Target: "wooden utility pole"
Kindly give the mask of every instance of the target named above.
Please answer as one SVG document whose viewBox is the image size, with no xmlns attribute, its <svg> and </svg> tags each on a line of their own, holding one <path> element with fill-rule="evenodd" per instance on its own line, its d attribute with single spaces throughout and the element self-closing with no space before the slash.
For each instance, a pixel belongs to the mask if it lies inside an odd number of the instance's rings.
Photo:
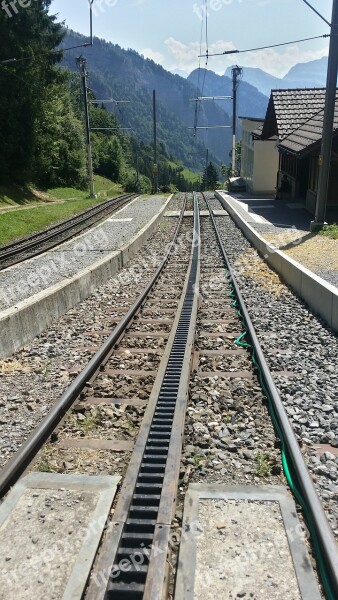
<svg viewBox="0 0 338 600">
<path fill-rule="evenodd" d="M 238 79 L 242 74 L 242 69 L 236 65 L 232 70 L 233 94 L 233 125 L 232 130 L 233 128 L 232 151 L 232 171 L 233 177 L 236 170 L 236 138 L 237 116 L 237 99 Z"/>
<path fill-rule="evenodd" d="M 157 91 L 153 90 L 153 120 L 154 126 L 153 124 L 154 130 L 154 157 L 153 174 L 154 178 L 153 191 L 156 194 L 158 191 L 158 173 L 157 150 L 157 125 L 156 102 L 156 92 Z"/>
<path fill-rule="evenodd" d="M 206 149 L 206 162 L 205 179 L 205 191 L 209 190 L 208 189 L 208 173 L 209 155 L 209 151 L 210 150 Z"/>
<path fill-rule="evenodd" d="M 76 61 L 80 69 L 82 81 L 85 115 L 86 137 L 87 156 L 88 170 L 90 193 L 90 197 L 95 198 L 92 155 L 90 123 L 89 113 L 88 98 L 87 75 L 86 64 L 86 60 L 84 57 L 80 56 Z"/>
<path fill-rule="evenodd" d="M 338 0 L 333 0 L 333 4 L 328 64 L 325 104 L 321 153 L 319 159 L 319 176 L 317 197 L 315 215 L 315 219 L 311 223 L 311 231 L 315 231 L 319 229 L 324 225 L 326 212 L 328 191 L 331 160 L 332 144 L 337 82 L 338 60 Z"/>
</svg>

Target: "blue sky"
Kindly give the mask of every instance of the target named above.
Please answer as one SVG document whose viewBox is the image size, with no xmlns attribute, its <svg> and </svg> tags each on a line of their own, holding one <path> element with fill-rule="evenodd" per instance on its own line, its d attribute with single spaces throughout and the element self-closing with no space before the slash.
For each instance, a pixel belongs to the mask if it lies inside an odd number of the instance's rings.
<svg viewBox="0 0 338 600">
<path fill-rule="evenodd" d="M 201 31 L 201 8 L 205 2 L 201 0 L 94 0 L 94 32 L 97 36 L 118 44 L 125 48 L 132 48 L 161 64 L 168 69 L 189 72 L 198 66 L 198 59 Z M 209 12 L 208 22 L 209 52 L 220 52 L 231 48 L 243 49 L 299 39 L 328 33 L 329 27 L 300 0 L 208 0 Z M 303 62 L 319 58 L 327 54 L 328 43 L 325 38 L 309 42 L 297 44 L 279 49 L 273 49 L 234 56 L 209 59 L 208 68 L 220 73 L 224 72 L 227 66 L 237 62 L 243 66 L 259 67 L 277 76 L 283 76 L 296 62 Z M 52 0 L 51 13 L 58 14 L 59 20 L 65 20 L 69 27 L 81 33 L 87 34 L 89 30 L 88 15 L 88 0 Z M 332 0 L 311 0 L 312 5 L 330 21 L 332 11 Z"/>
</svg>

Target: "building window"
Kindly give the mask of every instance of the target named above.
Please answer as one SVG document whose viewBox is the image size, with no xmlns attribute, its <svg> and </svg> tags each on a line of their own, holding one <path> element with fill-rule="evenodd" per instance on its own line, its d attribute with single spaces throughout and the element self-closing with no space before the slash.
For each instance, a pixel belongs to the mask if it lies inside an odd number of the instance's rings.
<svg viewBox="0 0 338 600">
<path fill-rule="evenodd" d="M 297 174 L 297 163 L 295 158 L 291 156 L 283 154 L 282 153 L 281 160 L 281 170 L 292 178 L 295 179 Z"/>
<path fill-rule="evenodd" d="M 312 192 L 316 193 L 318 189 L 319 169 L 319 162 L 318 157 L 311 157 L 310 163 L 309 184 L 309 188 Z"/>
</svg>

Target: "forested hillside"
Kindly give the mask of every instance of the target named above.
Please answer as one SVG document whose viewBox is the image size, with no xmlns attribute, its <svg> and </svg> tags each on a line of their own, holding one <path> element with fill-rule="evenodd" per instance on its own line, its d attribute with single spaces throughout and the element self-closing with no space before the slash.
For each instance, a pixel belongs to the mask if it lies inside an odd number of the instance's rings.
<svg viewBox="0 0 338 600">
<path fill-rule="evenodd" d="M 52 0 L 38 0 L 10 19 L 4 11 L 0 11 L 0 184 L 19 184 L 23 186 L 32 183 L 44 189 L 60 186 L 85 188 L 88 183 L 83 101 L 80 74 L 69 71 L 62 62 L 62 53 L 54 49 L 69 44 L 65 31 L 48 12 Z M 92 131 L 94 172 L 123 184 L 127 190 L 151 191 L 153 172 L 153 147 L 141 140 L 143 136 L 149 142 L 152 136 L 140 135 L 140 131 L 152 131 L 151 102 L 143 88 L 139 87 L 137 92 L 144 102 L 130 105 L 134 129 L 132 136 L 124 134 L 119 127 L 123 122 L 100 105 L 90 104 L 90 119 L 92 128 L 109 128 L 115 131 Z M 202 166 L 205 159 L 205 147 L 192 137 L 177 119 L 159 102 L 158 158 L 159 170 L 159 184 L 163 190 L 180 189 L 187 190 L 194 186 L 191 176 L 184 178 L 184 164 Z M 125 80 L 121 85 L 121 93 L 130 89 L 132 83 L 127 71 Z M 95 91 L 98 95 L 106 97 L 107 87 L 101 82 Z M 105 63 L 106 74 L 101 76 L 103 81 L 109 77 L 110 69 L 117 66 Z M 65 61 L 74 67 L 74 54 Z M 89 90 L 90 100 L 95 100 L 95 92 Z M 142 80 L 142 58 L 138 66 Z M 177 156 L 188 158 L 184 162 L 177 160 Z M 124 72 L 122 54 L 120 72 Z"/>
<path fill-rule="evenodd" d="M 231 145 L 231 133 L 225 129 L 198 133 L 196 138 L 188 127 L 194 126 L 194 114 L 195 104 L 190 100 L 199 94 L 197 87 L 190 82 L 177 75 L 173 75 L 151 60 L 144 58 L 133 50 L 124 50 L 120 46 L 95 38 L 93 47 L 81 50 L 82 55 L 87 58 L 90 86 L 98 97 L 128 100 L 131 104 L 121 105 L 116 116 L 123 127 L 132 127 L 136 135 L 144 142 L 149 144 L 152 139 L 152 90 L 156 89 L 158 104 L 158 138 L 165 146 L 168 153 L 183 161 L 185 165 L 194 170 L 200 170 L 205 163 L 205 147 L 209 148 L 212 160 L 218 164 L 228 160 L 228 155 Z M 229 115 L 214 102 L 199 103 L 198 125 L 230 125 Z M 79 49 L 65 53 L 63 62 L 70 70 L 76 71 L 76 59 L 79 55 Z M 87 41 L 84 36 L 68 31 L 64 44 L 70 47 Z"/>
<path fill-rule="evenodd" d="M 265 117 L 268 101 L 268 97 L 263 94 L 252 85 L 241 80 L 238 90 L 238 116 L 244 116 Z M 232 95 L 232 80 L 227 76 L 222 76 L 218 75 L 211 70 L 207 70 L 204 82 L 204 94 L 212 96 L 217 96 Z M 189 74 L 188 80 L 193 84 L 197 85 L 199 77 L 198 69 Z M 217 102 L 232 116 L 232 105 L 231 101 L 226 102 L 222 100 Z M 243 71 L 245 78 L 245 67 Z"/>
</svg>

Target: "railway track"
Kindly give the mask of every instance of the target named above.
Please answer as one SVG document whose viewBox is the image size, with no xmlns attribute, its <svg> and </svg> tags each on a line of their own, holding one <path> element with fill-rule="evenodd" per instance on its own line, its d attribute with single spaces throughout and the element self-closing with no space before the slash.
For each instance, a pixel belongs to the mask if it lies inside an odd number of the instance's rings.
<svg viewBox="0 0 338 600">
<path fill-rule="evenodd" d="M 86 230 L 113 212 L 124 206 L 137 196 L 137 194 L 125 194 L 93 207 L 82 213 L 69 218 L 40 232 L 35 233 L 21 240 L 16 241 L 5 246 L 0 247 L 0 270 L 19 263 L 25 260 L 39 255 L 67 241 L 76 235 Z"/>
<path fill-rule="evenodd" d="M 75 401 L 76 414 L 89 415 L 100 407 L 126 407 L 128 418 L 133 421 L 131 431 L 121 430 L 121 414 L 114 412 L 113 421 L 101 422 L 94 431 L 101 441 L 101 447 L 126 456 L 123 485 L 119 492 L 112 519 L 95 562 L 86 595 L 87 600 L 112 600 L 116 598 L 158 600 L 174 582 L 176 572 L 169 573 L 168 550 L 176 506 L 183 498 L 190 478 L 186 473 L 182 484 L 180 469 L 183 439 L 190 436 L 190 415 L 210 399 L 217 405 L 224 403 L 228 393 L 230 409 L 233 396 L 244 403 L 247 396 L 252 396 L 253 419 L 261 414 L 262 439 L 266 434 L 262 426 L 267 417 L 264 401 L 265 393 L 270 400 L 270 412 L 282 442 L 284 456 L 292 470 L 292 486 L 298 490 L 304 507 L 311 520 L 312 532 L 318 542 L 330 588 L 338 594 L 337 548 L 320 502 L 315 491 L 258 341 L 236 280 L 223 248 L 209 200 L 204 196 L 194 195 L 194 223 L 190 217 L 183 219 L 187 198 L 183 207 L 173 242 L 155 276 L 121 320 L 82 373 L 77 377 L 52 411 L 0 474 L 0 492 L 5 493 L 27 466 Z M 93 433 L 79 434 L 76 426 L 73 432 L 66 419 L 67 426 L 60 426 L 54 441 L 74 448 L 85 447 L 84 437 L 93 437 Z M 194 435 L 201 450 L 201 457 L 206 459 L 210 449 L 210 438 L 204 424 L 195 421 Z M 220 447 L 229 463 L 235 449 L 225 441 Z M 210 392 L 194 402 L 194 396 L 208 383 Z M 200 208 L 208 210 L 209 218 L 199 218 Z M 258 391 L 258 378 L 265 392 Z M 184 430 L 187 408 L 189 415 L 187 426 Z M 255 437 L 256 442 L 264 445 L 264 440 Z M 202 250 L 207 239 L 209 245 L 207 250 Z M 189 389 L 192 401 L 188 403 Z"/>
</svg>

